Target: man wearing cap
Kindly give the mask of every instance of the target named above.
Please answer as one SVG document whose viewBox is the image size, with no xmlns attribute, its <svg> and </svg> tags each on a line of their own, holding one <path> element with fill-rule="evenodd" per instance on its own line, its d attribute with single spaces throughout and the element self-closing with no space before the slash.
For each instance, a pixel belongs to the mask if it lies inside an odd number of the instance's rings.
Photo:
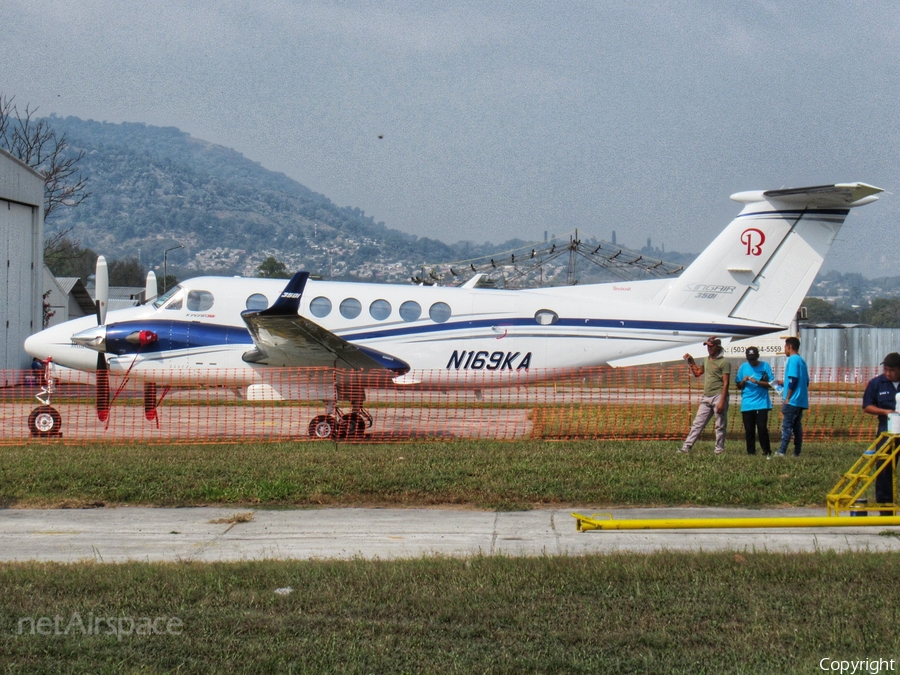
<svg viewBox="0 0 900 675">
<path fill-rule="evenodd" d="M 794 457 L 799 457 L 801 453 L 803 440 L 802 417 L 803 411 L 809 408 L 808 390 L 810 379 L 807 365 L 804 359 L 799 355 L 800 341 L 798 337 L 787 337 L 785 341 L 784 352 L 788 357 L 785 368 L 783 381 L 776 381 L 778 385 L 783 385 L 782 424 L 781 443 L 776 457 L 785 457 L 792 435 L 794 440 Z"/>
<path fill-rule="evenodd" d="M 741 410 L 745 433 L 747 451 L 749 455 L 756 455 L 756 437 L 758 432 L 760 447 L 767 458 L 771 458 L 771 451 L 768 427 L 768 416 L 772 406 L 769 391 L 775 376 L 769 364 L 759 361 L 759 349 L 752 345 L 745 350 L 746 362 L 739 367 L 736 377 L 736 386 L 741 392 Z"/>
<path fill-rule="evenodd" d="M 699 438 L 710 418 L 715 415 L 715 431 L 716 435 L 715 454 L 723 454 L 725 446 L 729 384 L 731 365 L 724 357 L 720 338 L 710 337 L 703 344 L 707 347 L 708 355 L 702 365 L 697 365 L 689 353 L 684 355 L 693 375 L 697 378 L 705 374 L 703 391 L 697 413 L 688 436 L 679 452 L 687 454 Z"/>
<path fill-rule="evenodd" d="M 896 396 L 900 388 L 900 354 L 893 352 L 887 355 L 882 363 L 883 367 L 883 373 L 872 379 L 868 384 L 864 392 L 862 405 L 865 413 L 878 416 L 878 434 L 888 431 L 888 420 L 887 415 L 896 411 Z M 877 503 L 893 503 L 894 499 L 893 490 L 893 467 L 889 463 L 875 479 L 875 495 Z M 895 515 L 890 511 L 881 511 L 881 515 Z"/>
</svg>

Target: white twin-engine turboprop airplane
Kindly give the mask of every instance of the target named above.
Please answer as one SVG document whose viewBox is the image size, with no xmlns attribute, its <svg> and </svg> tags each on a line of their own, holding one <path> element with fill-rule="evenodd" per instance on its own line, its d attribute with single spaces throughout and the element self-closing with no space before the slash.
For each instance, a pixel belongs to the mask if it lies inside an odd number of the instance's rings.
<svg viewBox="0 0 900 675">
<path fill-rule="evenodd" d="M 559 374 L 560 369 L 659 362 L 697 347 L 706 337 L 745 338 L 787 329 L 850 209 L 876 200 L 880 189 L 860 182 L 791 189 L 743 192 L 731 196 L 744 205 L 741 212 L 678 278 L 520 290 L 476 289 L 474 278 L 457 287 L 313 281 L 306 272 L 299 272 L 287 283 L 270 279 L 202 277 L 183 282 L 152 303 L 103 315 L 106 297 L 98 297 L 98 317 L 81 317 L 28 337 L 24 348 L 34 356 L 68 368 L 97 372 L 97 415 L 105 420 L 109 409 L 109 374 L 124 374 L 145 384 L 145 410 L 155 411 L 155 382 L 163 384 L 198 383 L 208 371 L 210 383 L 241 388 L 275 381 L 264 374 L 273 367 L 330 366 L 338 369 L 334 387 L 321 397 L 329 402 L 328 412 L 311 421 L 309 434 L 319 437 L 358 435 L 371 425 L 371 416 L 362 408 L 365 387 L 408 385 L 469 388 L 499 386 Z M 59 434 L 60 415 L 46 404 L 34 410 L 29 424 L 36 435 Z M 350 400 L 352 411 L 342 415 L 335 403 Z"/>
</svg>

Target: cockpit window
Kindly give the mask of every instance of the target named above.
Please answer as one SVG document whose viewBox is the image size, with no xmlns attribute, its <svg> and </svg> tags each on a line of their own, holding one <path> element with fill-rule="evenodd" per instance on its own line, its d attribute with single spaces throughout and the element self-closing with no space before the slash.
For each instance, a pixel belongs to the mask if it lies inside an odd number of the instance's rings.
<svg viewBox="0 0 900 675">
<path fill-rule="evenodd" d="M 214 297 L 211 292 L 203 290 L 190 290 L 187 296 L 187 307 L 188 311 L 197 312 L 201 312 L 209 310 L 214 305 Z"/>
<path fill-rule="evenodd" d="M 182 309 L 183 290 L 181 286 L 175 286 L 163 295 L 153 302 L 153 306 L 157 309 L 164 308 L 168 310 L 172 309 L 177 310 Z"/>
</svg>

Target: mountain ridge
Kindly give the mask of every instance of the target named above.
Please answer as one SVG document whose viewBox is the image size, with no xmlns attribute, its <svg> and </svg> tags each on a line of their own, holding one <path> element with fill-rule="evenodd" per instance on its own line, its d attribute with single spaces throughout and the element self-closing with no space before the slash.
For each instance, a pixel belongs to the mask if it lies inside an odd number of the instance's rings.
<svg viewBox="0 0 900 675">
<path fill-rule="evenodd" d="M 282 173 L 269 170 L 232 149 L 194 137 L 174 127 L 157 127 L 139 122 L 112 123 L 52 116 L 46 118 L 57 133 L 66 135 L 70 153 L 85 153 L 77 168 L 86 179 L 90 196 L 75 208 L 59 209 L 47 220 L 47 233 L 68 231 L 71 238 L 111 258 L 137 258 L 142 265 L 159 270 L 166 250 L 180 245 L 166 256 L 169 271 L 184 277 L 204 273 L 253 276 L 268 256 L 286 264 L 287 270 L 306 269 L 322 277 L 374 281 L 405 281 L 421 272 L 426 277 L 428 265 L 480 258 L 537 245 L 517 239 L 496 244 L 461 241 L 451 244 L 391 229 L 357 208 L 340 206 Z M 543 267 L 540 278 L 552 284 L 571 282 L 564 260 Z M 615 275 L 589 266 L 578 273 L 580 282 L 620 279 Z M 687 264 L 694 255 L 669 252 L 665 259 L 676 264 Z M 661 252 L 644 247 L 640 252 L 658 258 Z"/>
</svg>

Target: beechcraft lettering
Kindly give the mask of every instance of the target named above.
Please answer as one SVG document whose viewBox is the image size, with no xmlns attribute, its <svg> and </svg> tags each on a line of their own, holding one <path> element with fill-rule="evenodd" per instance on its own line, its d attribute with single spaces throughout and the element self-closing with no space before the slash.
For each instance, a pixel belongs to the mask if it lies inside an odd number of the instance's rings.
<svg viewBox="0 0 900 675">
<path fill-rule="evenodd" d="M 517 362 L 522 352 L 509 352 L 497 351 L 489 352 L 485 350 L 477 351 L 460 351 L 454 350 L 447 364 L 446 369 L 499 370 L 514 370 L 527 369 L 531 366 L 532 353 L 528 352 L 522 359 Z"/>
<path fill-rule="evenodd" d="M 736 290 L 736 286 L 711 285 L 703 284 L 692 284 L 687 287 L 687 291 L 696 293 L 696 298 L 714 298 L 721 294 L 732 294 Z"/>
<path fill-rule="evenodd" d="M 323 399 L 326 411 L 311 418 L 306 429 L 313 438 L 360 436 L 372 425 L 372 415 L 363 407 L 367 388 L 402 387 L 479 390 L 550 379 L 585 368 L 609 365 L 615 367 L 679 359 L 684 353 L 705 354 L 702 342 L 712 333 L 726 341 L 783 332 L 789 325 L 850 209 L 876 200 L 880 189 L 860 182 L 740 193 L 731 196 L 742 205 L 740 213 L 676 279 L 670 276 L 636 281 L 511 290 L 478 287 L 479 276 L 455 286 L 349 283 L 311 279 L 309 272 L 297 272 L 289 282 L 258 278 L 201 277 L 187 280 L 140 307 L 107 312 L 108 282 L 105 259 L 98 260 L 96 279 L 98 316 L 78 318 L 31 335 L 24 345 L 28 354 L 51 363 L 47 374 L 53 382 L 75 369 L 96 374 L 96 410 L 101 422 L 109 418 L 111 382 L 119 389 L 125 379 L 144 384 L 144 410 L 147 420 L 156 420 L 159 401 L 172 388 L 204 382 L 231 388 L 243 398 Z M 271 369 L 288 367 L 332 368 L 334 376 L 314 389 L 281 384 Z M 35 436 L 59 435 L 62 416 L 50 404 L 51 387 L 46 388 L 28 419 Z M 537 354 L 541 367 L 533 366 L 532 355 Z M 155 294 L 155 279 L 146 294 Z"/>
</svg>

